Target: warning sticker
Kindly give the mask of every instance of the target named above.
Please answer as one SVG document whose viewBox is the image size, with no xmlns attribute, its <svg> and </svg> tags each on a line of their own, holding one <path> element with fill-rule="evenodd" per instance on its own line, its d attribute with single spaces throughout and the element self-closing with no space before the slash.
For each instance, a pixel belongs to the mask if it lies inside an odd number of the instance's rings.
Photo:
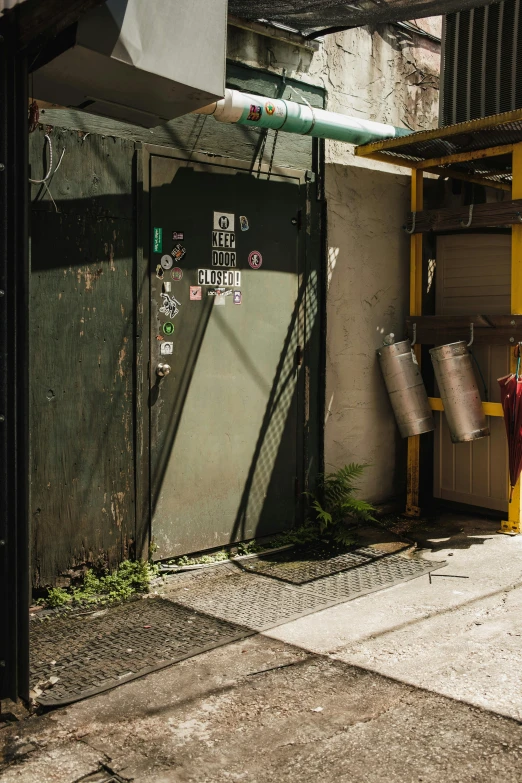
<svg viewBox="0 0 522 783">
<path fill-rule="evenodd" d="M 241 286 L 241 272 L 236 270 L 216 269 L 198 269 L 198 276 L 197 281 L 200 286 L 216 286 L 239 287 Z"/>
</svg>

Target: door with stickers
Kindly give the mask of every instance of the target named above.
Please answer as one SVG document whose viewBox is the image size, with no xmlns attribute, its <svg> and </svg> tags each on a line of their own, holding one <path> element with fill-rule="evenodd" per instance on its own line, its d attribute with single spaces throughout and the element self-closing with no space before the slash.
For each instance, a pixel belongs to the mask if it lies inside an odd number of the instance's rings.
<svg viewBox="0 0 522 783">
<path fill-rule="evenodd" d="M 296 522 L 301 470 L 300 394 L 304 315 L 300 286 L 300 202 L 304 189 L 299 171 L 257 176 L 241 164 L 211 164 L 152 153 L 148 159 L 150 206 L 150 365 L 149 380 L 151 520 L 155 557 L 161 558 L 208 549 L 290 528 Z"/>
</svg>

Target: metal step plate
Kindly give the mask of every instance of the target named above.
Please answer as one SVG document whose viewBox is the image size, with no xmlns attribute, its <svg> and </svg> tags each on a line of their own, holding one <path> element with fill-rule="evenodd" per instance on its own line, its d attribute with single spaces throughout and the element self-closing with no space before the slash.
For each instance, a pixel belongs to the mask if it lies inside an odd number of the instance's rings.
<svg viewBox="0 0 522 783">
<path fill-rule="evenodd" d="M 61 706 L 104 691 L 184 659 L 323 609 L 428 573 L 446 564 L 418 558 L 392 554 L 309 582 L 296 584 L 244 571 L 234 564 L 201 572 L 175 575 L 168 580 L 162 597 L 156 596 L 94 612 L 52 614 L 31 620 L 31 684 L 42 689 L 36 700 L 43 706 Z"/>
</svg>

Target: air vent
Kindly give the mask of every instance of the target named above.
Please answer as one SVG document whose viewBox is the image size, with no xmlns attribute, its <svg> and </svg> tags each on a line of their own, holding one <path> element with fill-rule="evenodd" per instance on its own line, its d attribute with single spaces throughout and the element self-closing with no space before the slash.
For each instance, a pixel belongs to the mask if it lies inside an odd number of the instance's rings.
<svg viewBox="0 0 522 783">
<path fill-rule="evenodd" d="M 440 105 L 440 126 L 448 125 L 515 109 L 522 108 L 522 0 L 503 0 L 505 1 L 447 15 L 444 22 L 443 39 L 442 91 Z"/>
</svg>

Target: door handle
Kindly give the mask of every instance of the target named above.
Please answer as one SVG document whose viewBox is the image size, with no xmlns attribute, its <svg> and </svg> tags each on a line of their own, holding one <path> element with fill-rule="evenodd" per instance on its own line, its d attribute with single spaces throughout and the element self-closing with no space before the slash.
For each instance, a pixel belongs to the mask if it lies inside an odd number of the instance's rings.
<svg viewBox="0 0 522 783">
<path fill-rule="evenodd" d="M 170 373 L 171 369 L 170 365 L 165 363 L 160 363 L 157 365 L 156 372 L 157 376 L 161 378 L 165 377 Z"/>
</svg>

